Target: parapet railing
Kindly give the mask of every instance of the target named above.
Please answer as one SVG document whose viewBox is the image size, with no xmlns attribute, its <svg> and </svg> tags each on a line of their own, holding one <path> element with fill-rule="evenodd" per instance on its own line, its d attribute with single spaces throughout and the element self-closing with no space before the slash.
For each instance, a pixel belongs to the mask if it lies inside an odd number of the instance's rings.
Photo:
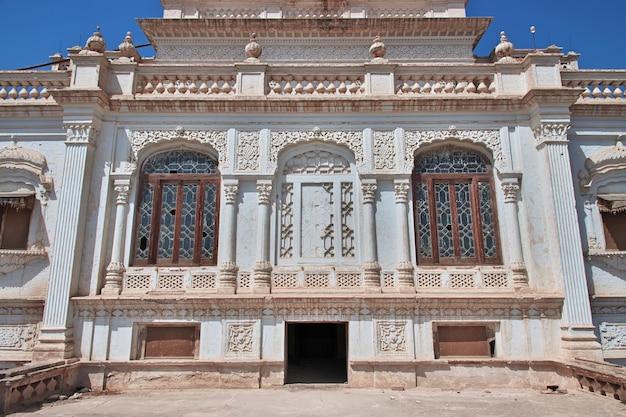
<svg viewBox="0 0 626 417">
<path fill-rule="evenodd" d="M 573 87 L 584 88 L 583 94 L 582 92 L 580 99 L 585 101 L 590 100 L 605 100 L 626 99 L 626 70 L 583 70 L 569 71 L 565 70 L 561 72 L 562 84 L 566 87 Z"/>
<path fill-rule="evenodd" d="M 173 72 L 171 68 L 140 70 L 137 75 L 137 84 L 136 93 L 140 96 L 173 96 L 171 95 L 196 97 L 207 96 L 224 96 L 235 95 L 237 92 L 237 73 L 233 67 L 221 68 L 213 69 L 212 72 L 207 73 L 206 69 L 188 68 Z"/>
<path fill-rule="evenodd" d="M 15 104 L 15 102 L 23 102 L 47 104 L 53 104 L 55 103 L 49 90 L 57 88 L 69 87 L 70 83 L 70 71 L 0 71 L 0 104 L 3 103 Z"/>
</svg>

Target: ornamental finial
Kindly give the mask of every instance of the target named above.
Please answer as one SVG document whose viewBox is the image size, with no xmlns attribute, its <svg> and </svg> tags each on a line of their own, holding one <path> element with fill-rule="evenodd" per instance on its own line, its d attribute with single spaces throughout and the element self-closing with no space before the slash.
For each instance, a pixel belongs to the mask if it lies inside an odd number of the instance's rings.
<svg viewBox="0 0 626 417">
<path fill-rule="evenodd" d="M 262 48 L 256 39 L 258 34 L 252 33 L 249 43 L 246 45 L 245 50 L 246 54 L 248 57 L 246 61 L 256 62 L 262 53 Z"/>
<path fill-rule="evenodd" d="M 382 41 L 381 37 L 378 34 L 374 39 L 372 44 L 369 49 L 369 52 L 373 59 L 383 59 L 385 56 L 387 51 L 386 50 L 386 46 Z"/>
<path fill-rule="evenodd" d="M 500 42 L 495 49 L 495 52 L 499 59 L 498 62 L 502 63 L 503 62 L 517 62 L 512 56 L 514 50 L 514 46 L 508 39 L 504 31 L 500 32 Z"/>
<path fill-rule="evenodd" d="M 88 51 L 100 53 L 104 53 L 106 50 L 106 43 L 103 38 L 100 32 L 101 29 L 98 25 L 97 30 L 87 41 L 83 51 Z"/>
<path fill-rule="evenodd" d="M 134 45 L 131 32 L 127 32 L 126 36 L 123 42 L 118 47 L 122 57 L 129 58 L 131 61 L 138 62 L 141 58 L 140 54 L 137 51 Z"/>
</svg>

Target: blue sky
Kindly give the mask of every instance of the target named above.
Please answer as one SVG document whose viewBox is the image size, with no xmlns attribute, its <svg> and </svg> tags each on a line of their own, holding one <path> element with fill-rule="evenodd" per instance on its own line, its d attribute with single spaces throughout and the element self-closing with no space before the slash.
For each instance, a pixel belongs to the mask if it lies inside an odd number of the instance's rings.
<svg viewBox="0 0 626 417">
<path fill-rule="evenodd" d="M 533 24 L 537 29 L 535 36 L 538 49 L 553 44 L 563 47 L 564 52 L 571 50 L 581 54 L 579 63 L 581 68 L 611 68 L 626 69 L 626 53 L 622 50 L 626 35 L 626 0 L 599 0 L 595 2 L 583 0 L 468 0 L 468 16 L 494 16 L 494 21 L 475 51 L 476 55 L 488 55 L 499 41 L 499 32 L 503 29 L 517 48 L 532 48 L 534 42 L 528 28 Z M 67 55 L 67 48 L 76 45 L 82 46 L 98 25 L 102 27 L 102 33 L 110 49 L 115 49 L 128 31 L 132 31 L 136 46 L 147 42 L 134 19 L 162 17 L 162 7 L 159 0 L 110 0 L 96 1 L 74 0 L 0 0 L 0 70 L 12 70 L 48 62 L 48 56 L 58 52 Z M 154 51 L 141 50 L 143 56 L 152 56 Z"/>
</svg>

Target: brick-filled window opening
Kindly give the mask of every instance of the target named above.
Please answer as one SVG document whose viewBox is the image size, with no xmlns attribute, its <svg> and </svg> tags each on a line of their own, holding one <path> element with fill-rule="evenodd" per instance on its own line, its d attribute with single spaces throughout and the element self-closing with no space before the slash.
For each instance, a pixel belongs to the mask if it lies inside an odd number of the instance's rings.
<svg viewBox="0 0 626 417">
<path fill-rule="evenodd" d="M 28 196 L 24 197 L 0 197 L 0 249 L 15 250 L 26 250 L 28 245 L 29 228 L 35 200 L 34 196 Z"/>
<path fill-rule="evenodd" d="M 626 251 L 626 195 L 604 195 L 598 197 L 598 206 L 602 219 L 606 250 Z"/>
<path fill-rule="evenodd" d="M 152 156 L 144 164 L 141 172 L 140 199 L 137 209 L 137 224 L 134 245 L 134 265 L 215 265 L 217 261 L 217 248 L 220 181 L 220 176 L 216 160 L 210 156 L 199 152 L 177 150 Z"/>
<path fill-rule="evenodd" d="M 413 178 L 413 191 L 418 263 L 428 265 L 451 265 L 496 264 L 501 262 L 492 167 L 488 159 L 478 152 L 446 146 L 416 156 Z"/>
<path fill-rule="evenodd" d="M 187 358 L 192 359 L 197 358 L 198 354 L 199 334 L 200 330 L 198 325 L 146 325 L 140 327 L 139 331 L 137 359 L 166 359 Z"/>
</svg>

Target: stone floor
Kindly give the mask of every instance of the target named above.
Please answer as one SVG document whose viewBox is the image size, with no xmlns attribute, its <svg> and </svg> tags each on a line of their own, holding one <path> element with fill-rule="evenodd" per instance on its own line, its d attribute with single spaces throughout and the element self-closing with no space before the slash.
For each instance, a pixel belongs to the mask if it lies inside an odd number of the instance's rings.
<svg viewBox="0 0 626 417">
<path fill-rule="evenodd" d="M 616 400 L 577 390 L 564 394 L 545 394 L 530 390 L 514 390 L 450 391 L 430 389 L 412 389 L 404 391 L 395 391 L 384 389 L 350 389 L 339 386 L 334 387 L 290 386 L 282 389 L 244 390 L 222 389 L 146 391 L 104 395 L 85 394 L 79 399 L 52 402 L 14 412 L 10 417 L 51 416 L 95 417 L 106 416 L 124 417 L 149 416 L 172 416 L 191 417 L 210 416 L 223 417 L 252 415 L 256 417 L 303 416 L 356 416 L 363 417 L 386 416 L 400 417 L 431 416 L 444 417 L 467 416 L 549 417 L 554 416 L 581 417 L 597 416 L 626 417 L 626 405 Z"/>
</svg>

